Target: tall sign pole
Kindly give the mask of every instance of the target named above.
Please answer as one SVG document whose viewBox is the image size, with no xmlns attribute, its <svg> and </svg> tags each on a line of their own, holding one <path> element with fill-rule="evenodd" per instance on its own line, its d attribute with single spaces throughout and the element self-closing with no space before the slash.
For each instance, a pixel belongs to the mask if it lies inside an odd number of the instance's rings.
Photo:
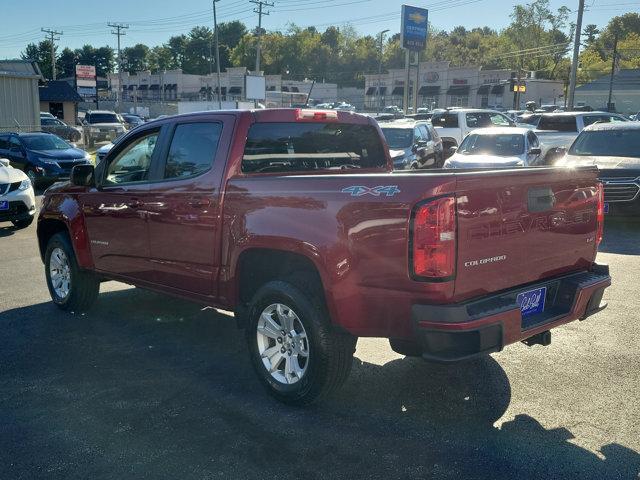
<svg viewBox="0 0 640 480">
<path fill-rule="evenodd" d="M 575 35 L 573 57 L 571 67 L 568 98 L 568 109 L 572 110 L 574 106 L 574 100 L 577 77 L 577 70 L 579 59 L 580 42 L 584 7 L 584 0 L 579 0 L 579 4 Z"/>
<path fill-rule="evenodd" d="M 216 8 L 216 3 L 221 0 L 213 0 L 214 31 L 215 41 L 216 69 L 217 67 L 217 95 L 218 107 L 220 111 L 222 109 L 221 98 L 221 79 L 220 64 L 219 47 L 218 30 Z"/>
<path fill-rule="evenodd" d="M 405 79 L 403 103 L 403 108 L 406 115 L 408 111 L 410 80 L 410 72 L 411 62 L 410 58 L 411 52 L 421 52 L 426 46 L 428 27 L 428 11 L 427 9 L 406 5 L 402 5 L 401 17 L 402 21 L 401 28 L 401 47 L 406 50 L 405 67 Z M 418 53 L 417 77 L 414 85 L 413 98 L 414 108 L 417 108 L 417 99 L 419 72 L 419 55 Z"/>
</svg>

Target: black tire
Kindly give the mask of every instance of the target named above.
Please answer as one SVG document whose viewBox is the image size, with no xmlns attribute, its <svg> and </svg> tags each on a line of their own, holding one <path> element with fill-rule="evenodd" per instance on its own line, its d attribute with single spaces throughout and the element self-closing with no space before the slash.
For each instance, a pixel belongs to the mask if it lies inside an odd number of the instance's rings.
<svg viewBox="0 0 640 480">
<path fill-rule="evenodd" d="M 389 339 L 389 343 L 392 350 L 400 355 L 404 355 L 410 357 L 421 357 L 423 352 L 419 345 L 409 340 L 399 339 Z"/>
<path fill-rule="evenodd" d="M 34 219 L 34 217 L 29 217 L 31 218 L 20 220 L 16 220 L 12 221 L 12 223 L 16 229 L 23 229 L 29 227 L 32 223 Z"/>
<path fill-rule="evenodd" d="M 96 300 L 99 293 L 100 281 L 93 273 L 81 270 L 78 265 L 67 233 L 57 233 L 48 242 L 45 255 L 45 274 L 48 288 L 53 302 L 62 310 L 80 313 L 89 310 Z M 59 296 L 53 287 L 51 276 L 51 257 L 52 253 L 56 248 L 60 248 L 65 254 L 68 260 L 70 276 L 70 286 L 68 294 L 64 297 Z"/>
<path fill-rule="evenodd" d="M 304 283 L 297 283 L 298 287 L 287 281 L 276 280 L 269 282 L 259 289 L 250 302 L 246 336 L 252 364 L 259 378 L 270 394 L 280 401 L 292 405 L 307 405 L 319 400 L 333 392 L 343 384 L 350 372 L 357 339 L 349 334 L 336 330 L 329 324 L 329 317 L 325 307 L 319 299 L 321 295 L 313 295 L 306 290 Z M 262 312 L 275 302 L 285 305 L 294 311 L 306 331 L 309 353 L 306 371 L 299 381 L 287 384 L 277 380 L 268 372 L 261 358 L 257 340 L 257 331 Z"/>
</svg>

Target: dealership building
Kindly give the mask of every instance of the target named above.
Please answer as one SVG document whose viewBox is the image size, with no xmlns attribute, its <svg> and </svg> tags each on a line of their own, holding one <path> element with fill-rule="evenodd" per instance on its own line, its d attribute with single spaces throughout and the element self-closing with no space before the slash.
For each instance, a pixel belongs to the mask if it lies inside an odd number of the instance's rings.
<svg viewBox="0 0 640 480">
<path fill-rule="evenodd" d="M 547 104 L 563 105 L 564 101 L 564 85 L 561 81 L 537 79 L 534 72 L 527 72 L 520 81 L 519 107 L 514 105 L 514 87 L 517 82 L 517 73 L 511 70 L 486 70 L 479 66 L 452 67 L 447 60 L 437 62 L 420 62 L 418 70 L 418 106 L 432 108 L 455 107 L 523 109 L 527 101 L 535 101 L 538 105 Z M 364 104 L 367 109 L 374 110 L 388 106 L 395 105 L 402 108 L 406 78 L 405 69 L 390 69 L 388 73 L 365 75 L 365 95 Z M 408 94 L 412 97 L 413 87 L 416 80 L 416 66 L 411 71 Z"/>
<path fill-rule="evenodd" d="M 217 74 L 200 75 L 186 74 L 178 69 L 154 73 L 143 71 L 132 75 L 128 73 L 122 73 L 122 83 L 120 87 L 118 74 L 109 74 L 109 82 L 112 93 L 121 88 L 124 101 L 195 101 L 217 99 Z M 265 75 L 267 106 L 278 106 L 290 104 L 304 103 L 309 93 L 311 98 L 319 102 L 334 102 L 338 96 L 338 85 L 333 83 L 320 83 L 309 80 L 284 80 L 281 75 Z M 221 97 L 223 101 L 245 101 L 245 77 L 250 73 L 246 67 L 233 67 L 220 74 Z"/>
</svg>

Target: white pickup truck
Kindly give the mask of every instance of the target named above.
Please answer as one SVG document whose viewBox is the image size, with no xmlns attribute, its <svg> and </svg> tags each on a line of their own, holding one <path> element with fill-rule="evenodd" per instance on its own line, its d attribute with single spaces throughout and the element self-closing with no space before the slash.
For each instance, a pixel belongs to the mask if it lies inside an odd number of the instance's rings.
<svg viewBox="0 0 640 480">
<path fill-rule="evenodd" d="M 443 142 L 445 157 L 449 156 L 452 152 L 451 147 L 458 147 L 466 135 L 470 132 L 478 128 L 516 126 L 513 120 L 506 115 L 496 111 L 487 109 L 448 109 L 448 110 L 434 114 L 431 120 L 432 124 L 437 130 Z"/>
<path fill-rule="evenodd" d="M 628 120 L 622 116 L 614 113 L 602 112 L 595 111 L 593 112 L 568 112 L 543 114 L 538 123 L 537 127 L 534 131 L 538 137 L 542 147 L 543 154 L 558 152 L 559 156 L 561 151 L 568 149 L 581 131 L 586 127 L 595 123 L 624 122 Z"/>
</svg>

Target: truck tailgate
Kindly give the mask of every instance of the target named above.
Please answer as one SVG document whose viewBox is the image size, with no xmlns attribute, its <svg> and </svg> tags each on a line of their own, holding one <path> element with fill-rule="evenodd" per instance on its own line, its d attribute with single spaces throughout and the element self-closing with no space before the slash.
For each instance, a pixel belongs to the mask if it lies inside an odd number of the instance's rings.
<svg viewBox="0 0 640 480">
<path fill-rule="evenodd" d="M 536 169 L 479 172 L 459 175 L 457 185 L 458 247 L 457 272 L 455 282 L 455 298 L 459 301 L 575 271 L 588 269 L 595 258 L 597 226 L 597 168 L 568 169 L 540 168 Z"/>
</svg>

